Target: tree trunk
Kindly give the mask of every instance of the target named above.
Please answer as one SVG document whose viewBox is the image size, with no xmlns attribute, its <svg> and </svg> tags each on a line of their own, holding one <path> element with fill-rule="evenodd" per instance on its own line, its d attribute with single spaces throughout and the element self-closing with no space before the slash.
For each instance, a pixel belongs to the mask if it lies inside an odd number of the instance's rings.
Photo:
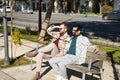
<svg viewBox="0 0 120 80">
<path fill-rule="evenodd" d="M 33 6 L 32 8 L 33 4 L 32 6 L 32 0 L 29 0 L 29 9 L 32 10 L 33 10 Z"/>
<path fill-rule="evenodd" d="M 56 0 L 57 5 L 56 6 L 56 13 L 59 13 L 59 0 Z"/>
<path fill-rule="evenodd" d="M 75 7 L 76 11 L 75 12 L 79 13 L 80 4 L 80 0 L 77 0 L 76 5 L 76 9 Z"/>
<path fill-rule="evenodd" d="M 10 29 L 11 27 L 11 33 L 10 31 L 11 35 L 11 58 L 13 58 L 13 46 L 12 39 L 12 35 L 13 23 L 13 9 L 15 5 L 15 1 L 12 1 L 11 4 L 11 24 Z"/>
<path fill-rule="evenodd" d="M 100 7 L 99 11 L 100 9 L 99 13 L 102 14 L 102 6 L 103 6 L 102 2 L 99 2 L 99 9 Z"/>
<path fill-rule="evenodd" d="M 63 13 L 63 0 L 59 0 L 58 9 L 59 9 L 59 13 Z"/>
<path fill-rule="evenodd" d="M 68 2 L 65 0 L 63 2 L 63 12 L 66 13 L 67 13 L 67 8 Z"/>
<path fill-rule="evenodd" d="M 48 9 L 46 14 L 45 19 L 42 24 L 42 28 L 39 35 L 39 40 L 40 42 L 44 41 L 44 39 L 48 25 L 50 21 L 51 16 L 53 8 L 54 8 L 54 4 L 55 0 L 50 0 L 48 5 Z"/>
<path fill-rule="evenodd" d="M 16 57 L 17 45 L 15 45 L 14 56 L 14 60 Z"/>
</svg>

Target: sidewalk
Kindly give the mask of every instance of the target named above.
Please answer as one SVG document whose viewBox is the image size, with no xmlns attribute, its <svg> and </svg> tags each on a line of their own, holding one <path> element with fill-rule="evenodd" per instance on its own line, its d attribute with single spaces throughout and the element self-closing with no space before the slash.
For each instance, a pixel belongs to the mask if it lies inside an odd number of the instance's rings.
<svg viewBox="0 0 120 80">
<path fill-rule="evenodd" d="M 9 75 L 17 80 L 31 80 L 35 73 L 35 70 L 31 71 L 31 69 L 30 65 L 25 65 L 23 66 L 13 67 L 11 68 L 1 69 L 2 71 Z M 119 70 L 119 75 L 120 73 L 120 65 L 115 65 L 105 61 L 104 64 L 104 80 L 116 80 L 114 79 L 116 75 L 116 70 Z M 18 47 L 16 56 L 19 56 L 35 48 L 36 48 L 37 44 L 37 43 L 22 39 L 22 46 L 20 47 Z M 42 77 L 43 78 L 39 80 L 55 80 L 56 76 L 56 73 L 52 70 L 49 71 L 49 72 Z M 4 50 L 0 50 L 0 59 L 4 58 Z M 0 37 L 0 46 L 3 46 L 4 45 L 4 41 L 3 37 Z M 72 75 L 71 80 L 82 80 L 78 78 L 74 76 L 73 77 Z M 42 74 L 47 68 L 49 67 L 43 67 L 42 70 Z M 9 53 L 11 52 L 10 47 L 10 41 L 9 44 Z M 33 58 L 33 60 L 36 60 L 36 58 Z M 32 66 L 35 67 L 35 64 Z"/>
</svg>

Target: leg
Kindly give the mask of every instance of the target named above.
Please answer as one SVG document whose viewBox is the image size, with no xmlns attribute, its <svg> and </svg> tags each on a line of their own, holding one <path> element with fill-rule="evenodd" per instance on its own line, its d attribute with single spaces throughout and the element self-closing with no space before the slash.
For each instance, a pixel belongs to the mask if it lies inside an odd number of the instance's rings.
<svg viewBox="0 0 120 80">
<path fill-rule="evenodd" d="M 43 57 L 46 52 L 51 52 L 49 51 L 53 52 L 51 54 L 53 57 L 57 52 L 58 54 L 58 49 L 54 43 L 50 43 L 50 44 L 46 46 L 39 49 L 38 52 L 39 52 L 37 56 L 35 57 L 37 58 L 36 61 L 36 73 L 33 79 L 34 80 L 38 80 L 40 78 L 40 74 L 42 63 Z"/>
<path fill-rule="evenodd" d="M 60 72 L 59 65 L 58 65 L 62 58 L 63 57 L 55 57 L 51 59 L 50 58 L 49 63 L 53 69 L 54 70 L 58 73 L 56 74 L 61 74 L 58 72 Z M 58 75 L 56 79 L 57 80 L 61 80 L 62 78 L 62 76 L 60 75 Z"/>
<path fill-rule="evenodd" d="M 51 58 L 53 59 L 49 60 L 49 62 L 52 68 L 61 76 L 66 79 L 67 79 L 67 74 L 65 65 L 66 66 L 68 64 L 75 64 L 76 60 L 77 60 L 76 56 L 72 55 L 66 55 L 62 57 Z"/>
<path fill-rule="evenodd" d="M 59 51 L 57 47 L 54 43 L 51 43 L 47 45 L 46 46 L 39 49 L 38 52 L 38 53 L 42 53 L 51 52 L 51 56 L 54 57 L 57 52 L 58 54 L 58 50 Z"/>
<path fill-rule="evenodd" d="M 77 57 L 73 55 L 66 55 L 61 61 L 59 64 L 60 75 L 63 77 L 63 80 L 68 80 L 66 68 L 66 65 L 71 64 L 75 64 L 77 60 Z"/>
<path fill-rule="evenodd" d="M 59 67 L 58 63 L 61 61 L 62 57 L 55 57 L 49 60 L 49 62 L 50 66 L 54 69 L 52 70 L 56 70 L 54 71 L 58 73 L 61 71 L 59 71 Z"/>
<path fill-rule="evenodd" d="M 53 56 L 55 56 L 56 53 L 58 53 L 58 49 L 54 43 L 50 43 L 50 44 L 44 47 L 40 48 L 38 52 L 39 52 L 37 56 L 35 57 L 37 58 L 36 61 L 36 67 L 37 65 L 36 71 L 39 72 L 40 72 L 43 59 L 43 57 L 46 52 L 51 52 L 49 51 L 53 52 L 50 54 Z"/>
</svg>

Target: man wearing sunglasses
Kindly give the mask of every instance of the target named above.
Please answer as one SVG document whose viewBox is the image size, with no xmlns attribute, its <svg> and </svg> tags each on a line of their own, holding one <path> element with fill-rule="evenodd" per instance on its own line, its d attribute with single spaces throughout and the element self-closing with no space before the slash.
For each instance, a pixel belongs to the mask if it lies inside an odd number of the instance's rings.
<svg viewBox="0 0 120 80">
<path fill-rule="evenodd" d="M 92 46 L 87 37 L 83 36 L 80 34 L 82 27 L 83 26 L 74 25 L 73 30 L 72 28 L 73 37 L 71 41 L 70 42 L 69 44 L 68 42 L 67 54 L 63 56 L 59 57 L 55 57 L 49 60 L 49 63 L 53 69 L 54 70 L 56 71 L 58 75 L 56 80 L 68 80 L 66 69 L 66 68 L 65 66 L 69 64 L 81 64 L 85 62 L 86 55 L 88 47 L 89 48 L 93 48 L 92 50 L 96 52 L 98 51 L 98 48 L 96 46 Z"/>
</svg>

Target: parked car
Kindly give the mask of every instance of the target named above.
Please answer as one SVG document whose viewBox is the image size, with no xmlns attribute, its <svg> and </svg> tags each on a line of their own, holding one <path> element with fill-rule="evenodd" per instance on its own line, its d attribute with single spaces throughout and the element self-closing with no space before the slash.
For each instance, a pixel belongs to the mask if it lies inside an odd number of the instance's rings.
<svg viewBox="0 0 120 80">
<path fill-rule="evenodd" d="M 33 14 L 33 10 L 26 9 L 28 10 L 22 10 L 22 13 L 25 14 Z"/>
<path fill-rule="evenodd" d="M 120 20 L 120 11 L 112 11 L 114 12 L 104 14 L 102 15 L 102 19 L 105 20 Z"/>
<path fill-rule="evenodd" d="M 6 6 L 6 12 L 11 12 L 11 10 L 10 6 Z M 3 8 L 1 6 L 0 11 L 1 12 L 3 12 Z"/>
</svg>

